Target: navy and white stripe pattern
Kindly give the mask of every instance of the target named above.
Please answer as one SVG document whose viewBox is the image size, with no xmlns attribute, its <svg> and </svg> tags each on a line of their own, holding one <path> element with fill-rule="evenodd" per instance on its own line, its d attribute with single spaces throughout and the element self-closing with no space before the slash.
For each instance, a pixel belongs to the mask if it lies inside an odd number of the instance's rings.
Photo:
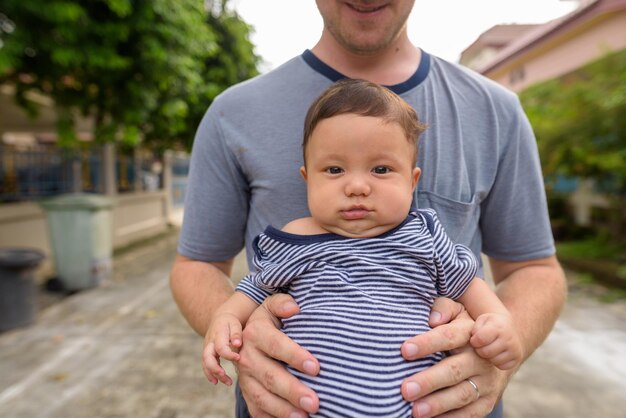
<svg viewBox="0 0 626 418">
<path fill-rule="evenodd" d="M 313 379 L 295 370 L 289 370 L 313 389 L 320 397 L 319 417 L 411 417 L 410 405 L 401 398 L 400 385 L 404 379 L 442 359 L 441 353 L 416 361 L 406 361 L 401 357 L 400 346 L 408 338 L 429 330 L 428 321 L 431 306 L 438 295 L 456 299 L 464 292 L 476 273 L 478 263 L 468 248 L 451 243 L 433 210 L 425 209 L 412 214 L 398 227 L 378 237 L 363 239 L 353 239 L 331 234 L 303 236 L 286 233 L 270 227 L 256 240 L 254 262 L 258 271 L 245 277 L 237 288 L 260 304 L 270 293 L 289 292 L 301 308 L 300 314 L 283 321 L 285 333 L 312 353 L 320 361 L 321 373 Z"/>
</svg>

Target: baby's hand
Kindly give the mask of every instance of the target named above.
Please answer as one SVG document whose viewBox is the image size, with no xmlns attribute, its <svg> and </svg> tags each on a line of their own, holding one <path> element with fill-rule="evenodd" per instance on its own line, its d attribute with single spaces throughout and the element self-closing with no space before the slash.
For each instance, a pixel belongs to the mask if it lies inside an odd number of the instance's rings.
<svg viewBox="0 0 626 418">
<path fill-rule="evenodd" d="M 479 316 L 476 320 L 472 332 L 470 343 L 479 356 L 488 360 L 497 367 L 502 370 L 506 370 L 515 368 L 519 366 L 523 359 L 523 351 L 520 339 L 515 329 L 511 316 L 507 314 L 497 313 L 488 313 Z"/>
<path fill-rule="evenodd" d="M 229 386 L 233 383 L 232 379 L 228 376 L 220 364 L 220 358 L 232 361 L 238 361 L 240 357 L 236 350 L 242 346 L 242 326 L 238 319 L 232 314 L 225 313 L 223 314 L 218 314 L 213 320 L 205 337 L 205 346 L 202 357 L 203 363 L 203 368 L 205 375 L 210 382 L 215 384 L 219 381 Z"/>
</svg>

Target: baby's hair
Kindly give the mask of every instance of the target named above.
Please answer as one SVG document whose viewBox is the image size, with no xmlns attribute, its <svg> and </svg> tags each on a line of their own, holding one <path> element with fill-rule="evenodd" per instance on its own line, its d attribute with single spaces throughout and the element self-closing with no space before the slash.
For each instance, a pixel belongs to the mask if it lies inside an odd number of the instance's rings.
<svg viewBox="0 0 626 418">
<path fill-rule="evenodd" d="M 306 150 L 309 139 L 314 130 L 321 121 L 338 115 L 349 114 L 382 118 L 387 123 L 398 123 L 403 130 L 408 141 L 414 145 L 416 159 L 418 138 L 427 126 L 420 122 L 414 109 L 395 93 L 383 86 L 368 81 L 357 79 L 343 79 L 333 84 L 316 99 L 310 107 L 305 118 L 302 148 L 304 160 L 306 164 Z"/>
</svg>

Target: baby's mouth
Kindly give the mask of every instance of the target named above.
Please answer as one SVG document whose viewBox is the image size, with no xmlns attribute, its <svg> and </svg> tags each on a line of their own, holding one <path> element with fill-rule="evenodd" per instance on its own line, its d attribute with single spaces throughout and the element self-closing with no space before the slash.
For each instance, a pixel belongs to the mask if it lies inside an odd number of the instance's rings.
<svg viewBox="0 0 626 418">
<path fill-rule="evenodd" d="M 344 219 L 349 220 L 361 219 L 367 216 L 370 212 L 370 210 L 363 206 L 355 206 L 348 209 L 341 211 L 341 214 Z"/>
</svg>

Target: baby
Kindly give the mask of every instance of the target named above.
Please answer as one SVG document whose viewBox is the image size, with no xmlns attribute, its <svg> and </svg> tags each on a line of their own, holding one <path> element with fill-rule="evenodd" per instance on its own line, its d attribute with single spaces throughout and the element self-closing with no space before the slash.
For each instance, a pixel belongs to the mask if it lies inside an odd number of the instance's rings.
<svg viewBox="0 0 626 418">
<path fill-rule="evenodd" d="M 283 332 L 319 359 L 320 373 L 313 378 L 290 368 L 292 373 L 317 392 L 321 407 L 316 416 L 410 417 L 412 408 L 401 396 L 400 385 L 404 379 L 440 361 L 443 353 L 412 361 L 404 360 L 399 347 L 407 339 L 429 330 L 428 320 L 432 304 L 439 295 L 461 302 L 475 321 L 470 343 L 479 355 L 503 370 L 517 367 L 523 358 L 521 344 L 508 311 L 484 281 L 476 277 L 477 261 L 468 248 L 451 242 L 433 210 L 412 208 L 413 194 L 422 171 L 416 166 L 417 139 L 424 129 L 414 110 L 398 96 L 384 87 L 363 80 L 342 80 L 332 85 L 311 105 L 305 120 L 303 145 L 304 165 L 299 171 L 306 182 L 310 217 L 293 220 L 280 230 L 270 226 L 254 242 L 256 271 L 243 278 L 234 295 L 218 309 L 209 328 L 203 360 L 207 378 L 214 383 L 233 384 L 220 364 L 220 358 L 238 361 L 237 351 L 242 345 L 242 328 L 251 314 L 268 295 L 279 292 L 292 294 L 301 312 L 283 321 Z"/>
</svg>

